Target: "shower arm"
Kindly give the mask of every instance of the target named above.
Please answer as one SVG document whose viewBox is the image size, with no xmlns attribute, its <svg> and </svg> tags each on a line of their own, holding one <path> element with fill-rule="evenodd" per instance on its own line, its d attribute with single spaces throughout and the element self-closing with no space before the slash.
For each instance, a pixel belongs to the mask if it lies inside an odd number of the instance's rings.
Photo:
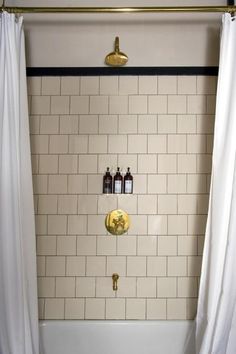
<svg viewBox="0 0 236 354">
<path fill-rule="evenodd" d="M 224 6 L 191 6 L 169 7 L 13 7 L 5 6 L 5 0 L 2 1 L 1 11 L 5 11 L 11 13 L 16 13 L 20 14 L 27 13 L 83 13 L 91 14 L 98 13 L 114 13 L 118 14 L 123 13 L 178 13 L 222 13 L 226 12 L 232 14 L 236 11 L 236 5 Z"/>
</svg>

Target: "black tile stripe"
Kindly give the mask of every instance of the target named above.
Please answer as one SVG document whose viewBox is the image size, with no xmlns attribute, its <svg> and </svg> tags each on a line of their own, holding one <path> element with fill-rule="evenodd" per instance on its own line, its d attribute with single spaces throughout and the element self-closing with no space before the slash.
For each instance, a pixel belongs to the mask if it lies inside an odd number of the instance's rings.
<svg viewBox="0 0 236 354">
<path fill-rule="evenodd" d="M 120 67 L 116 68 L 106 67 L 31 67 L 27 68 L 27 76 L 92 76 L 98 76 L 127 75 L 145 75 L 149 76 L 154 75 L 165 75 L 169 76 L 182 75 L 193 75 L 214 76 L 218 76 L 218 67 L 190 67 L 192 66 L 184 67 L 180 66 L 178 67 Z"/>
</svg>

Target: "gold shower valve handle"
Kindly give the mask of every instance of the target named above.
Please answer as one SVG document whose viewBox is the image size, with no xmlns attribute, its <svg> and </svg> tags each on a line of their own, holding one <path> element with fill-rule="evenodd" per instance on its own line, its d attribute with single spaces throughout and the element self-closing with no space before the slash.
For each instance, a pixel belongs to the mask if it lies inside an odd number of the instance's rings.
<svg viewBox="0 0 236 354">
<path fill-rule="evenodd" d="M 113 284 L 113 290 L 116 291 L 118 290 L 118 283 L 119 275 L 116 273 L 115 272 L 112 276 Z"/>
</svg>

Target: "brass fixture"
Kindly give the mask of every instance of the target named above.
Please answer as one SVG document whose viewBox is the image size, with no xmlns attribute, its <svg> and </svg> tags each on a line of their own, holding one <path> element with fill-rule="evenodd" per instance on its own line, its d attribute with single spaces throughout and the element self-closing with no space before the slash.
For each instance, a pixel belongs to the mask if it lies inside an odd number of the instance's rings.
<svg viewBox="0 0 236 354">
<path fill-rule="evenodd" d="M 128 231 L 130 224 L 130 220 L 128 214 L 124 211 L 120 209 L 116 209 L 118 210 L 113 210 L 107 214 L 105 221 L 105 224 L 107 231 L 113 235 L 121 235 Z"/>
<path fill-rule="evenodd" d="M 5 7 L 1 6 L 1 9 L 10 13 L 65 13 L 176 13 L 189 13 L 193 12 L 198 13 L 200 12 L 205 13 L 223 13 L 225 12 L 232 13 L 236 12 L 236 5 L 231 5 L 229 6 L 190 6 L 168 7 L 12 7 L 7 6 Z"/>
<path fill-rule="evenodd" d="M 112 276 L 113 284 L 113 290 L 116 291 L 118 290 L 118 283 L 119 275 L 116 273 L 115 272 Z"/>
<path fill-rule="evenodd" d="M 115 40 L 115 51 L 112 52 L 107 55 L 105 59 L 105 63 L 110 66 L 112 66 L 119 67 L 124 65 L 127 63 L 128 59 L 127 55 L 120 51 L 119 46 L 119 37 L 116 37 Z"/>
<path fill-rule="evenodd" d="M 5 0 L 2 0 L 1 12 L 4 12 L 5 10 Z"/>
</svg>

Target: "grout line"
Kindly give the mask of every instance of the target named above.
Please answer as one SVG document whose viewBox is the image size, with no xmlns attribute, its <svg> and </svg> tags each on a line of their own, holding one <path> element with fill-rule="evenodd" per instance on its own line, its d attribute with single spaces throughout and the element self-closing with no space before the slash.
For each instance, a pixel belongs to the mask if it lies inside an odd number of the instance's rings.
<svg viewBox="0 0 236 354">
<path fill-rule="evenodd" d="M 183 174 L 178 172 L 178 154 L 175 154 L 176 160 L 176 165 L 177 171 L 169 175 L 181 175 L 185 176 L 186 182 L 186 191 L 179 194 L 188 194 L 189 185 L 189 181 L 188 174 Z M 140 195 L 147 194 L 148 182 L 148 176 L 157 174 L 159 175 L 163 173 L 158 173 L 158 153 L 157 155 L 157 169 L 156 173 L 145 174 L 146 183 L 145 186 L 145 191 Z M 169 189 L 169 180 L 168 178 L 169 174 L 162 174 L 165 175 L 166 193 L 161 193 L 168 195 Z M 135 156 L 137 168 L 137 175 L 139 175 L 138 170 L 139 160 L 139 156 L 143 153 L 136 153 Z M 131 257 L 138 257 L 138 236 L 135 236 L 136 242 L 136 255 L 130 256 Z M 177 201 L 177 216 L 179 211 L 179 201 L 178 194 L 173 194 L 173 191 L 170 195 L 176 195 Z M 49 189 L 49 177 L 55 174 L 46 174 L 47 184 L 47 192 Z M 168 259 L 172 257 L 172 256 L 168 257 L 165 257 L 166 263 L 166 270 L 167 272 L 166 277 L 168 277 Z M 40 153 L 38 156 L 38 163 L 37 174 L 40 176 L 39 172 L 40 168 Z M 118 238 L 116 238 L 116 256 L 124 256 L 122 255 L 118 255 Z M 49 154 L 47 155 L 57 156 L 57 169 L 59 165 L 59 154 Z M 156 252 L 158 257 L 158 251 L 159 241 L 157 236 L 156 241 Z M 168 234 L 169 220 L 169 216 L 167 214 L 165 217 L 167 221 L 167 236 Z M 90 175 L 94 175 L 98 174 L 98 168 L 96 173 L 90 174 L 86 174 L 87 184 L 88 186 L 88 179 Z M 127 277 L 128 266 L 127 261 L 129 256 L 125 255 L 126 263 L 126 275 Z M 86 278 L 87 270 L 87 258 L 85 255 L 85 276 Z M 68 234 L 69 221 L 67 215 L 66 220 L 66 229 Z M 186 274 L 188 269 L 189 257 L 185 257 L 186 261 Z M 61 117 L 59 117 L 59 135 L 61 135 Z M 148 220 L 150 215 L 146 215 L 146 228 L 148 232 Z M 125 317 L 127 317 L 127 309 L 126 307 L 127 303 L 127 299 L 125 297 Z M 136 123 L 136 129 L 138 135 L 139 126 L 139 122 L 137 118 Z M 189 217 L 185 215 L 187 222 L 187 233 L 189 228 Z M 59 196 L 57 196 L 57 216 L 59 209 Z M 179 246 L 178 241 L 179 237 L 176 238 L 177 246 L 177 256 L 179 252 Z M 147 153 L 146 156 L 148 156 L 148 135 L 146 134 Z M 48 215 L 45 215 L 46 223 L 47 231 L 48 229 Z M 65 272 L 67 272 L 67 258 L 65 255 Z M 98 204 L 99 196 L 96 199 L 96 203 L 97 215 L 98 213 Z M 86 227 L 88 232 L 88 227 L 89 223 L 88 218 L 86 215 Z M 78 132 L 80 129 L 80 117 L 78 114 Z M 67 191 L 69 191 L 69 178 L 67 175 Z M 149 195 L 156 195 L 157 203 L 158 207 L 158 193 L 152 193 Z M 86 314 L 86 309 L 85 298 L 84 301 L 84 318 Z M 147 300 L 145 300 L 146 307 L 145 310 L 145 319 L 147 315 Z M 176 277 L 176 295 L 177 297 L 178 286 L 177 282 L 178 278 Z M 136 278 L 136 286 L 135 290 L 137 299 L 137 283 L 138 277 L 134 277 Z M 177 116 L 175 116 L 176 124 L 177 128 L 179 123 L 177 117 Z M 126 134 L 127 144 L 127 150 L 128 146 L 129 134 Z M 107 136 L 107 150 L 106 155 L 108 155 L 108 141 L 109 136 Z M 136 195 L 137 202 L 136 205 L 138 205 L 138 198 L 140 194 L 138 192 Z M 76 237 L 76 256 L 77 254 L 77 247 L 78 237 Z M 146 255 L 146 277 L 147 275 L 147 262 L 148 258 Z M 79 173 L 79 154 L 77 158 L 78 160 L 78 168 L 77 173 Z M 120 154 L 116 153 L 116 159 L 124 154 Z M 97 240 L 98 236 L 94 236 L 96 237 L 96 256 L 97 254 Z M 118 80 L 118 87 L 120 91 L 120 77 Z M 45 277 L 46 275 L 46 256 L 45 255 Z M 158 130 L 158 115 L 156 115 L 157 123 L 157 132 Z M 117 130 L 120 122 L 119 119 L 117 119 Z M 57 247 L 58 238 L 56 235 L 56 251 Z M 195 124 L 197 130 L 197 121 L 195 116 Z M 39 120 L 40 128 L 41 126 L 41 115 Z M 39 197 L 37 200 L 37 208 L 38 210 Z M 168 141 L 166 138 L 166 144 L 168 149 Z M 78 211 L 78 197 L 76 206 Z M 196 195 L 203 193 L 190 193 Z M 169 134 L 165 133 L 166 137 L 168 138 Z M 191 174 L 197 176 L 197 172 Z M 106 270 L 107 268 L 107 256 L 106 258 Z M 56 278 L 60 278 L 59 277 L 54 277 L 56 285 Z M 155 281 L 158 283 L 158 276 Z M 187 273 L 185 277 L 190 277 Z M 187 139 L 187 133 L 184 133 Z M 47 143 L 50 144 L 50 138 Z M 106 316 L 106 307 L 105 309 L 105 318 Z M 135 214 L 139 215 L 136 210 Z M 82 154 L 80 155 L 84 156 L 87 154 Z M 98 155 L 96 155 L 98 163 Z M 56 173 L 59 174 L 59 169 Z M 45 307 L 45 300 L 44 302 L 44 309 Z M 158 85 L 158 79 L 157 81 L 157 87 Z M 178 134 L 176 130 L 175 134 Z M 51 106 L 50 107 L 50 113 L 51 111 Z M 106 298 L 105 301 L 105 306 L 106 304 Z M 95 292 L 96 294 L 96 287 Z M 65 300 L 64 305 L 65 307 Z M 167 300 L 166 305 L 167 307 Z M 76 279 L 75 282 L 76 285 Z"/>
</svg>

